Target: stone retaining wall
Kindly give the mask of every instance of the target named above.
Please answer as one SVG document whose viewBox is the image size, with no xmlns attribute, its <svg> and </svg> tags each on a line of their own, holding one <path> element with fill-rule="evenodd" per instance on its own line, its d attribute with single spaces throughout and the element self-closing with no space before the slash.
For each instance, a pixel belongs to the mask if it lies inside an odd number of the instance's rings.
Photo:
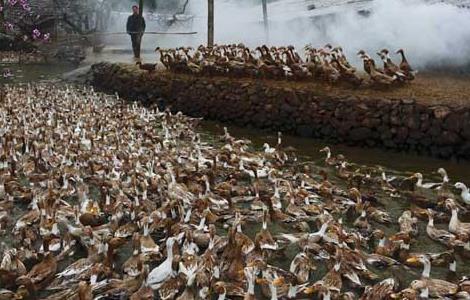
<svg viewBox="0 0 470 300">
<path fill-rule="evenodd" d="M 320 92 L 310 89 L 284 87 L 276 82 L 269 82 L 219 78 L 196 77 L 163 73 L 151 74 L 138 70 L 135 66 L 119 64 L 100 63 L 93 66 L 91 70 L 93 77 L 92 82 L 96 87 L 111 92 L 118 92 L 122 97 L 141 100 L 149 104 L 156 102 L 175 111 L 180 111 L 191 116 L 221 121 L 243 126 L 248 126 L 310 137 L 325 139 L 329 142 L 371 147 L 380 147 L 421 153 L 443 158 L 470 159 L 470 107 L 431 106 L 411 99 L 395 99 L 349 96 L 333 96 L 324 91 Z"/>
</svg>

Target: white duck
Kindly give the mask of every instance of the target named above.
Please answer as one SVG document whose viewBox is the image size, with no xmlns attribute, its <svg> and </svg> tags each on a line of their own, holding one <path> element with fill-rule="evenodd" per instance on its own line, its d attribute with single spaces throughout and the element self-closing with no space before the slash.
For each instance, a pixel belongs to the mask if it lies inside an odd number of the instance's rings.
<svg viewBox="0 0 470 300">
<path fill-rule="evenodd" d="M 418 188 L 429 189 L 437 189 L 441 187 L 445 182 L 449 180 L 447 176 L 448 175 L 443 175 L 443 173 L 441 173 L 443 169 L 439 169 L 438 171 L 443 177 L 443 182 L 439 183 L 427 182 L 429 183 L 423 183 L 423 177 L 422 173 L 416 173 L 415 176 L 418 180 L 417 179 L 416 185 Z"/>
<path fill-rule="evenodd" d="M 458 212 L 459 210 L 456 204 L 453 199 L 447 199 L 445 203 L 447 208 L 451 209 L 451 214 L 452 212 L 451 218 L 449 224 L 449 231 L 452 233 L 457 234 L 470 235 L 470 223 L 464 223 L 459 220 L 458 216 Z"/>
<path fill-rule="evenodd" d="M 164 281 L 174 274 L 172 267 L 173 259 L 173 246 L 175 242 L 175 238 L 171 237 L 167 239 L 166 244 L 167 252 L 167 256 L 166 260 L 162 262 L 159 266 L 155 267 L 149 274 L 147 280 L 148 284 L 155 290 L 159 288 Z"/>
<path fill-rule="evenodd" d="M 269 144 L 268 143 L 264 143 L 263 145 L 264 153 L 268 154 L 272 154 L 276 153 L 276 149 L 275 148 L 271 148 Z"/>
<path fill-rule="evenodd" d="M 463 183 L 459 182 L 458 181 L 455 185 L 455 189 L 456 188 L 461 190 L 461 197 L 465 204 L 470 205 L 470 191 L 468 187 Z"/>
</svg>

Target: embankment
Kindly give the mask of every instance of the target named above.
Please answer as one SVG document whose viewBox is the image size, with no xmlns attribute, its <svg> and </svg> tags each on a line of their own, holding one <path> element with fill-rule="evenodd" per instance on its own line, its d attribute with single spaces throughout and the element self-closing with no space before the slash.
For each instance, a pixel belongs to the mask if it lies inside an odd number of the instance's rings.
<svg viewBox="0 0 470 300">
<path fill-rule="evenodd" d="M 421 153 L 443 158 L 470 159 L 470 98 L 470 93 L 460 87 L 465 84 L 448 84 L 454 88 L 438 87 L 430 81 L 413 83 L 411 87 L 393 87 L 387 90 L 372 90 L 364 91 L 338 86 L 328 86 L 311 83 L 299 83 L 246 79 L 198 77 L 160 72 L 149 74 L 131 65 L 122 64 L 100 63 L 91 68 L 92 83 L 95 87 L 110 92 L 118 92 L 121 97 L 142 101 L 148 104 L 154 103 L 188 115 L 240 125 L 283 132 L 307 137 L 322 138 L 329 142 L 370 147 L 377 147 Z"/>
</svg>

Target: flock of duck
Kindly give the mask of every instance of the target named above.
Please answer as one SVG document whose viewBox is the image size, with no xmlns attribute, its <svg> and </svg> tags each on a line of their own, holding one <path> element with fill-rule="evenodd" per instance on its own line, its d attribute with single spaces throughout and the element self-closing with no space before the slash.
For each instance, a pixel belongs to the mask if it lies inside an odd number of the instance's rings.
<svg viewBox="0 0 470 300">
<path fill-rule="evenodd" d="M 88 87 L 27 85 L 5 87 L 0 99 L 0 226 L 1 233 L 0 299 L 215 299 L 427 299 L 470 299 L 470 280 L 458 271 L 469 267 L 462 260 L 470 255 L 470 224 L 459 219 L 469 218 L 470 192 L 463 183 L 452 183 L 444 169 L 438 169 L 443 179 L 438 183 L 428 183 L 419 172 L 409 177 L 386 175 L 382 169 L 353 164 L 341 155 L 333 156 L 328 146 L 321 151 L 327 156 L 319 162 L 306 162 L 297 158 L 294 149 L 284 146 L 281 133 L 275 146 L 265 145 L 258 151 L 246 140 L 234 138 L 227 130 L 216 142 L 205 143 L 195 129 L 199 120 L 122 101 L 118 95 L 101 94 Z M 396 215 L 384 207 L 391 201 L 402 203 L 404 208 Z M 419 252 L 418 241 L 427 235 L 429 239 L 427 251 Z M 431 275 L 431 268 L 449 269 L 438 279 Z M 432 252 L 440 243 L 445 248 L 440 252 Z"/>
<path fill-rule="evenodd" d="M 341 47 L 332 47 L 329 43 L 321 48 L 314 48 L 308 44 L 305 48 L 305 61 L 299 54 L 293 46 L 281 47 L 269 47 L 265 45 L 258 47 L 253 52 L 243 44 L 233 45 L 217 45 L 211 47 L 200 46 L 196 49 L 185 47 L 164 50 L 158 47 L 154 50 L 159 53 L 161 63 L 169 70 L 182 73 L 213 75 L 227 75 L 239 77 L 255 77 L 281 79 L 290 78 L 297 80 L 312 78 L 322 81 L 331 82 L 347 82 L 354 85 L 374 84 L 387 85 L 406 82 L 413 80 L 416 73 L 411 67 L 406 58 L 402 48 L 395 52 L 401 56 L 401 61 L 399 65 L 394 63 L 387 48 L 376 53 L 383 64 L 383 68 L 378 67 L 374 59 L 362 49 L 357 54 L 362 61 L 364 70 L 367 75 L 361 74 L 350 64 Z M 153 72 L 158 64 L 145 64 L 137 62 L 141 69 Z"/>
</svg>

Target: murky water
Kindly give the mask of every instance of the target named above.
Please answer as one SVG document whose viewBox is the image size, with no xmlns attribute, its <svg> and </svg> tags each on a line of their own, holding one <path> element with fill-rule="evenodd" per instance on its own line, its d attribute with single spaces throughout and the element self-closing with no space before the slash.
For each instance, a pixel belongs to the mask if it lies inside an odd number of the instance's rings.
<svg viewBox="0 0 470 300">
<path fill-rule="evenodd" d="M 381 166 L 390 174 L 408 176 L 415 172 L 421 172 L 427 181 L 438 182 L 442 179 L 436 172 L 438 168 L 445 168 L 448 172 L 452 182 L 461 181 L 470 184 L 470 162 L 454 162 L 435 159 L 425 156 L 385 151 L 381 149 L 371 149 L 333 145 L 332 150 L 334 154 L 342 153 L 351 162 L 358 167 L 362 165 L 371 166 Z M 329 173 L 330 181 L 347 190 L 347 184 L 336 176 L 336 170 L 327 166 L 323 163 L 324 155 L 318 151 L 326 145 L 323 141 L 287 136 L 283 136 L 283 145 L 295 147 L 300 160 L 304 161 L 310 165 L 313 173 L 323 170 Z M 56 79 L 64 72 L 70 71 L 72 67 L 64 66 L 56 66 L 32 65 L 28 66 L 0 65 L 0 69 L 7 67 L 13 70 L 15 77 L 9 80 L 0 79 L 0 83 L 33 82 Z M 274 145 L 278 139 L 276 133 L 265 132 L 257 130 L 228 126 L 230 132 L 233 136 L 246 138 L 253 141 L 253 147 L 260 149 L 265 142 Z M 394 198 L 380 190 L 375 191 L 380 202 L 391 215 L 395 221 L 405 209 L 409 208 L 410 203 L 403 199 Z M 420 234 L 412 244 L 411 252 L 439 252 L 447 250 L 437 243 L 430 240 L 427 235 L 425 229 L 426 222 L 420 221 Z M 421 269 L 410 269 L 400 266 L 383 270 L 371 268 L 381 278 L 385 278 L 399 274 L 401 283 L 405 286 L 412 280 L 420 277 Z M 204 121 L 201 125 L 200 130 L 205 140 L 216 142 L 218 136 L 222 134 L 224 125 L 216 122 Z M 286 249 L 285 253 L 288 257 L 274 258 L 270 263 L 288 269 L 291 259 L 297 254 L 297 248 L 291 246 Z M 457 273 L 461 276 L 470 274 L 470 263 L 464 257 L 457 255 L 458 264 Z M 448 276 L 447 268 L 432 267 L 432 277 L 444 279 Z M 374 228 L 380 228 L 388 235 L 399 231 L 398 224 L 387 226 L 379 225 L 374 223 Z M 328 270 L 319 262 L 313 279 L 321 279 Z M 253 238 L 259 230 L 259 226 L 253 226 L 245 229 L 245 233 Z M 273 224 L 270 229 L 273 234 L 287 231 L 283 227 Z M 440 228 L 447 228 L 447 224 L 436 224 Z M 434 194 L 430 192 L 429 197 L 436 198 Z M 354 221 L 345 219 L 346 224 Z M 469 223 L 470 220 L 461 219 Z"/>
<path fill-rule="evenodd" d="M 470 162 L 457 162 L 433 158 L 429 156 L 401 152 L 397 152 L 374 148 L 369 148 L 351 147 L 344 145 L 328 145 L 324 141 L 292 136 L 283 136 L 283 143 L 296 149 L 299 156 L 303 156 L 307 159 L 316 161 L 320 161 L 325 156 L 318 151 L 326 146 L 331 146 L 333 154 L 341 154 L 345 155 L 348 161 L 363 165 L 374 166 L 382 166 L 391 170 L 390 171 L 408 175 L 418 172 L 423 173 L 424 178 L 428 178 L 432 181 L 439 181 L 440 178 L 436 171 L 441 167 L 446 169 L 452 181 L 456 182 L 459 181 L 470 183 Z M 266 142 L 272 146 L 277 143 L 277 133 L 247 128 L 242 128 L 235 126 L 229 126 L 215 122 L 205 121 L 201 127 L 207 132 L 216 135 L 222 135 L 224 126 L 228 127 L 231 134 L 237 137 L 243 137 L 252 140 L 255 146 L 260 147 Z"/>
<path fill-rule="evenodd" d="M 69 65 L 45 64 L 29 64 L 25 65 L 11 64 L 0 64 L 0 84 L 24 83 L 33 82 L 51 81 L 59 78 L 62 73 L 69 72 L 75 68 Z M 8 69 L 11 73 L 12 77 L 6 79 L 3 75 Z"/>
<path fill-rule="evenodd" d="M 400 176 L 408 176 L 416 172 L 422 173 L 425 179 L 431 182 L 441 182 L 441 177 L 436 172 L 438 168 L 445 168 L 448 172 L 452 182 L 460 181 L 470 183 L 470 162 L 454 162 L 436 159 L 430 157 L 386 151 L 382 149 L 374 149 L 351 147 L 340 145 L 330 145 L 334 154 L 345 154 L 346 159 L 358 167 L 362 166 L 375 167 L 381 166 L 389 174 Z M 336 176 L 337 172 L 334 168 L 327 167 L 324 162 L 325 155 L 318 151 L 328 145 L 318 140 L 288 136 L 283 136 L 283 145 L 296 147 L 300 160 L 310 163 L 313 174 L 322 169 L 328 173 L 330 181 L 342 188 L 347 189 L 347 184 L 341 179 Z M 230 134 L 239 138 L 250 139 L 255 147 L 262 151 L 262 145 L 266 142 L 274 146 L 277 142 L 277 134 L 253 129 L 228 126 Z M 399 218 L 403 211 L 410 208 L 410 203 L 405 199 L 392 197 L 379 189 L 372 189 L 380 202 L 395 221 Z M 446 251 L 446 247 L 431 240 L 426 233 L 426 222 L 419 221 L 419 235 L 412 243 L 411 252 L 434 253 Z M 383 279 L 390 277 L 396 277 L 396 272 L 399 271 L 399 282 L 406 287 L 412 280 L 420 278 L 421 269 L 412 269 L 402 266 L 385 269 L 386 270 L 370 268 Z M 202 131 L 207 139 L 222 135 L 224 125 L 216 122 L 205 121 L 201 127 Z M 470 275 L 470 264 L 467 258 L 456 255 L 458 265 L 457 274 L 461 276 Z M 373 227 L 383 230 L 387 236 L 399 231 L 398 223 L 387 225 L 373 223 Z M 445 279 L 450 275 L 446 267 L 433 267 L 431 277 Z M 289 247 L 286 252 L 287 256 L 291 259 L 297 254 L 297 247 Z M 275 262 L 277 266 L 288 267 L 291 260 L 283 258 Z M 327 271 L 320 266 L 313 277 L 320 280 Z M 250 237 L 254 237 L 259 228 L 250 228 L 247 233 Z M 429 199 L 437 199 L 437 193 L 430 191 L 425 194 Z M 438 228 L 447 229 L 447 224 L 436 224 Z M 470 220 L 461 217 L 461 221 L 469 222 Z M 355 220 L 345 220 L 347 224 Z M 274 234 L 276 230 L 271 229 Z M 276 228 L 282 232 L 284 230 Z"/>
</svg>

